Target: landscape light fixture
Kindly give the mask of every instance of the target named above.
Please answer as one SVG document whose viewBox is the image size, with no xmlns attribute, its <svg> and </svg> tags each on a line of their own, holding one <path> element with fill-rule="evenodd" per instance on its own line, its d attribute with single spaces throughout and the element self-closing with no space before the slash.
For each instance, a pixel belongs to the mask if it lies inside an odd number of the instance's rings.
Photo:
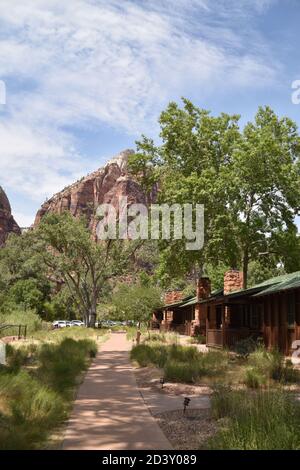
<svg viewBox="0 0 300 470">
<path fill-rule="evenodd" d="M 184 408 L 183 407 L 183 412 L 185 415 L 186 409 L 188 407 L 191 400 L 190 398 L 186 397 L 185 396 L 183 404 Z"/>
</svg>

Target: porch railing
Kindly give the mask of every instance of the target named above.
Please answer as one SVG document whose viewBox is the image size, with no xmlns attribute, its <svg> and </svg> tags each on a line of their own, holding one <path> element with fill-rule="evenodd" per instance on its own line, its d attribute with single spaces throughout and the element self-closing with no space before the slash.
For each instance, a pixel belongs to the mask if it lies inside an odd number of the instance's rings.
<svg viewBox="0 0 300 470">
<path fill-rule="evenodd" d="M 226 327 L 224 337 L 224 346 L 231 348 L 238 342 L 248 337 L 257 335 L 257 332 L 254 331 L 247 328 L 233 329 L 227 329 Z M 223 347 L 222 336 L 222 329 L 207 329 L 207 340 L 206 342 L 207 346 L 218 347 Z"/>
<path fill-rule="evenodd" d="M 218 347 L 222 347 L 222 330 L 220 329 L 208 329 L 207 332 L 206 345 L 209 346 Z"/>
</svg>

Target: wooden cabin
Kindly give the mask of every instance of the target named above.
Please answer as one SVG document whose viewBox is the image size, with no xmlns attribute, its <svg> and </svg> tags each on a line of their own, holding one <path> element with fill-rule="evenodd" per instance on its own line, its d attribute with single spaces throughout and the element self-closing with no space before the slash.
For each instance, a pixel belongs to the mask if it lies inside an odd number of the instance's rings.
<svg viewBox="0 0 300 470">
<path fill-rule="evenodd" d="M 162 330 L 173 330 L 182 334 L 191 335 L 199 334 L 206 335 L 206 343 L 208 347 L 233 348 L 235 344 L 243 339 L 250 337 L 255 339 L 261 338 L 268 349 L 276 347 L 286 355 L 291 355 L 293 342 L 300 339 L 300 272 L 293 273 L 269 279 L 248 289 L 243 289 L 242 273 L 236 270 L 231 270 L 224 274 L 224 288 L 210 293 L 210 283 L 208 278 L 201 278 L 198 283 L 196 297 L 182 299 L 165 306 L 162 310 L 162 318 L 160 326 Z"/>
</svg>

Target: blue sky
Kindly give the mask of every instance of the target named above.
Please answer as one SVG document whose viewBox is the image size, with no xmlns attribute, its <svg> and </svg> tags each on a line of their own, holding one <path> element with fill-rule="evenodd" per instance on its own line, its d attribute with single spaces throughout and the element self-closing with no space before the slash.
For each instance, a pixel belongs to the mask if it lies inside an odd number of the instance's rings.
<svg viewBox="0 0 300 470">
<path fill-rule="evenodd" d="M 300 125 L 300 105 L 293 105 L 291 99 L 291 83 L 300 78 L 299 44 L 300 0 L 93 0 L 0 0 L 0 79 L 6 83 L 7 97 L 6 105 L 0 105 L 0 183 L 8 194 L 16 219 L 22 227 L 33 222 L 36 211 L 45 199 L 83 175 L 99 167 L 109 158 L 125 148 L 134 148 L 136 139 L 143 133 L 156 139 L 158 133 L 157 120 L 159 114 L 171 99 L 178 101 L 182 95 L 215 114 L 222 111 L 242 114 L 241 124 L 252 119 L 258 106 L 269 103 L 279 115 L 288 115 Z"/>
</svg>

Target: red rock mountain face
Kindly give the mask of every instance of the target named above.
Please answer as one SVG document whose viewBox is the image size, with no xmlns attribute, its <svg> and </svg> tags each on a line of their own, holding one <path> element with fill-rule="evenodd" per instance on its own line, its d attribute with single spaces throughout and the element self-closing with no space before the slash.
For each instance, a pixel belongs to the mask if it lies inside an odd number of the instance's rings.
<svg viewBox="0 0 300 470">
<path fill-rule="evenodd" d="M 117 208 L 119 201 L 119 197 L 127 196 L 128 200 L 128 204 L 137 203 L 146 203 L 145 196 L 139 184 L 130 177 L 127 172 L 127 164 L 129 155 L 134 152 L 130 150 L 125 150 L 108 162 L 105 166 L 90 174 L 56 194 L 42 205 L 36 216 L 34 226 L 38 225 L 44 215 L 51 212 L 57 213 L 61 213 L 65 211 L 70 211 L 73 216 L 77 217 L 84 215 L 87 217 L 89 226 L 96 240 L 96 231 L 97 221 L 95 214 L 98 206 L 103 203 L 110 203 Z"/>
<path fill-rule="evenodd" d="M 4 191 L 0 185 L 0 247 L 4 245 L 8 235 L 11 233 L 21 234 L 21 230 L 20 228 L 14 219 L 11 213 L 11 207 L 8 199 Z"/>
</svg>

